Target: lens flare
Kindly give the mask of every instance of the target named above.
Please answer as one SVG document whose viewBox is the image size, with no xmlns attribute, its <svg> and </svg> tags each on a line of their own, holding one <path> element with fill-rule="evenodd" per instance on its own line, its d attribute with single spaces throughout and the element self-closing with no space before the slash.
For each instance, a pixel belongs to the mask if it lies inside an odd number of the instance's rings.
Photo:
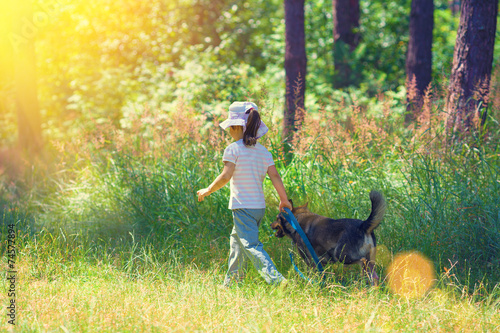
<svg viewBox="0 0 500 333">
<path fill-rule="evenodd" d="M 391 290 L 400 295 L 409 298 L 415 298 L 423 296 L 429 289 L 435 281 L 435 275 L 434 266 L 431 261 L 426 258 L 421 254 L 417 252 L 406 253 L 398 254 L 388 268 L 388 283 Z"/>
</svg>

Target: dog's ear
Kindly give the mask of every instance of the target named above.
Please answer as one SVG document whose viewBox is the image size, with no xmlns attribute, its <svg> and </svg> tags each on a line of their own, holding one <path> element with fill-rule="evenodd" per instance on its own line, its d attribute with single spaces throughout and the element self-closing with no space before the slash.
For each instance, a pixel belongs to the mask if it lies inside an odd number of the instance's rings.
<svg viewBox="0 0 500 333">
<path fill-rule="evenodd" d="M 292 205 L 292 210 L 294 207 L 292 199 L 289 199 L 290 204 Z"/>
<path fill-rule="evenodd" d="M 306 212 L 310 212 L 308 208 L 308 203 L 306 203 L 302 205 L 297 207 L 294 207 L 294 212 L 293 210 L 294 214 L 296 212 L 302 212 L 302 213 Z"/>
<path fill-rule="evenodd" d="M 297 208 L 307 208 L 308 206 L 308 202 L 306 202 L 306 203 L 300 206 L 294 207 Z"/>
</svg>

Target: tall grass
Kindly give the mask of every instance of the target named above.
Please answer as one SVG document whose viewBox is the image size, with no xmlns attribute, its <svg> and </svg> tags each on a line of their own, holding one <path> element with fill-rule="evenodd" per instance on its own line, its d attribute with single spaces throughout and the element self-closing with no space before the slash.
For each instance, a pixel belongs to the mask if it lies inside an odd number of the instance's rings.
<svg viewBox="0 0 500 333">
<path fill-rule="evenodd" d="M 226 266 L 231 217 L 227 204 L 228 189 L 224 188 L 201 203 L 197 203 L 196 190 L 207 186 L 220 173 L 223 148 L 231 141 L 218 125 L 222 118 L 181 107 L 173 112 L 140 110 L 120 128 L 105 124 L 96 124 L 93 131 L 67 142 L 51 142 L 51 163 L 39 163 L 13 182 L 17 187 L 26 189 L 16 202 L 2 197 L 1 252 L 4 256 L 6 225 L 14 223 L 17 229 L 22 291 L 20 328 L 24 330 L 114 331 L 211 330 L 321 330 L 328 329 L 361 330 L 468 329 L 493 330 L 498 327 L 500 210 L 498 133 L 487 124 L 482 134 L 454 147 L 447 143 L 438 99 L 428 101 L 414 128 L 404 128 L 402 115 L 392 112 L 392 98 L 380 96 L 375 113 L 360 105 L 339 103 L 334 110 L 307 114 L 301 130 L 294 142 L 294 158 L 286 162 L 280 142 L 279 115 L 263 108 L 263 117 L 271 131 L 260 140 L 272 153 L 289 195 L 297 205 L 307 202 L 312 211 L 335 218 L 348 217 L 365 219 L 370 213 L 369 191 L 375 189 L 383 192 L 388 204 L 386 217 L 377 231 L 378 243 L 388 249 L 389 258 L 401 251 L 418 250 L 434 262 L 438 279 L 435 289 L 420 300 L 404 300 L 393 294 L 383 282 L 380 289 L 368 289 L 357 268 L 335 265 L 328 268 L 329 283 L 326 288 L 308 285 L 296 277 L 288 258 L 289 242 L 274 237 L 269 225 L 277 214 L 278 199 L 270 181 L 265 182 L 267 210 L 261 229 L 261 240 L 280 270 L 292 280 L 291 291 L 283 292 L 265 285 L 254 270 L 241 287 L 234 290 L 219 290 Z M 39 303 L 40 298 L 52 299 L 51 312 Z M 378 270 L 384 282 L 386 262 L 379 262 Z M 410 314 L 411 320 L 401 320 L 402 313 Z M 272 101 L 261 101 L 263 105 L 273 105 Z"/>
</svg>

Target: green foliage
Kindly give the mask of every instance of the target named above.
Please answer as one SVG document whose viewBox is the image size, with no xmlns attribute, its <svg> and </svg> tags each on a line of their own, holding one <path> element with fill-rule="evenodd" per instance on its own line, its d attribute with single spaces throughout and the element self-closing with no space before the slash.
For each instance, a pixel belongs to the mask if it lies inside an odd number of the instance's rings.
<svg viewBox="0 0 500 333">
<path fill-rule="evenodd" d="M 307 80 L 307 89 L 311 92 L 317 92 L 317 87 L 323 85 L 329 87 L 328 91 L 331 92 L 333 69 L 333 32 L 332 1 L 322 0 L 317 1 L 306 1 L 305 6 L 305 14 L 306 52 L 308 59 L 307 69 L 308 73 Z"/>
<path fill-rule="evenodd" d="M 89 128 L 95 120 L 116 125 L 126 120 L 128 114 L 147 105 L 151 108 L 170 112 L 176 108 L 179 100 L 197 111 L 211 110 L 220 101 L 230 101 L 247 97 L 256 87 L 263 86 L 278 99 L 284 94 L 284 18 L 282 2 L 275 0 L 244 1 L 236 3 L 225 0 L 211 1 L 199 0 L 151 1 L 144 3 L 134 1 L 124 4 L 108 1 L 76 1 L 55 3 L 48 12 L 48 20 L 38 27 L 36 39 L 39 96 L 43 119 L 44 136 L 50 140 L 78 135 L 82 128 Z M 380 92 L 401 90 L 405 82 L 405 62 L 410 1 L 361 1 L 360 44 L 349 57 L 355 84 L 342 91 L 334 90 L 332 1 L 321 0 L 305 3 L 308 67 L 306 102 L 309 110 L 315 111 L 347 95 L 364 96 L 367 107 Z M 440 87 L 445 84 L 452 60 L 458 17 L 453 17 L 446 1 L 437 1 L 435 11 L 433 85 Z M 15 123 L 14 100 L 8 89 L 13 74 L 6 70 L 0 81 L 1 114 L 0 121 L 3 126 L 2 143 L 15 142 Z M 45 13 L 48 5 L 42 1 L 34 3 L 34 12 Z M 6 52 L 1 63 L 7 69 L 10 55 Z"/>
<path fill-rule="evenodd" d="M 498 182 L 494 181 L 498 176 L 498 169 L 477 150 L 464 146 L 462 154 L 458 155 L 451 154 L 443 156 L 443 160 L 435 160 L 424 154 L 410 154 L 404 158 L 413 161 L 411 168 L 405 168 L 403 175 L 407 183 L 406 188 L 397 195 L 401 205 L 396 209 L 401 213 L 400 219 L 404 224 L 393 230 L 395 234 L 405 234 L 409 237 L 398 238 L 402 249 L 416 246 L 433 258 L 439 258 L 440 264 L 449 267 L 458 263 L 457 269 L 462 275 L 477 280 L 484 276 L 492 276 L 498 262 L 497 258 L 500 254 L 500 234 L 498 209 L 499 199 L 496 193 L 500 190 Z M 413 183 L 414 190 L 410 193 L 407 189 Z"/>
<path fill-rule="evenodd" d="M 453 55 L 458 26 L 459 26 L 459 16 L 453 16 L 450 10 L 445 7 L 443 8 L 436 7 L 434 14 L 435 27 L 433 33 L 433 52 L 432 56 L 433 66 L 433 72 L 434 84 L 446 84 L 447 82 L 446 78 L 451 74 L 451 68 L 453 60 Z"/>
<path fill-rule="evenodd" d="M 409 14 L 411 1 L 406 0 L 397 2 L 393 1 L 369 2 L 360 1 L 361 9 L 361 19 L 360 32 L 362 41 L 358 49 L 355 53 L 355 59 L 359 59 L 359 65 L 353 67 L 358 69 L 363 76 L 363 83 L 366 87 L 367 92 L 372 94 L 377 93 L 377 90 L 395 89 L 400 85 L 404 84 L 405 72 L 405 65 L 408 37 Z"/>
</svg>

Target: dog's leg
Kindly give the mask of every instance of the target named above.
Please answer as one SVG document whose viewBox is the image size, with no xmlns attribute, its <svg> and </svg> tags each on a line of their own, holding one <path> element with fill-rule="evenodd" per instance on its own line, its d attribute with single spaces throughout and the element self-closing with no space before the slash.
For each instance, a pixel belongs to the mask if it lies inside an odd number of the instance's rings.
<svg viewBox="0 0 500 333">
<path fill-rule="evenodd" d="M 300 246 L 302 247 L 297 247 L 300 255 L 306 263 L 309 266 L 314 268 L 316 266 L 310 256 L 308 250 L 305 249 L 305 246 Z"/>
<path fill-rule="evenodd" d="M 363 269 L 364 274 L 368 277 L 372 286 L 378 286 L 379 280 L 379 278 L 375 270 L 376 248 L 377 247 L 372 247 L 370 250 L 369 256 L 368 260 L 363 258 L 361 262 Z"/>
<path fill-rule="evenodd" d="M 292 242 L 296 247 L 298 252 L 301 257 L 305 262 L 307 265 L 314 268 L 316 266 L 309 253 L 304 242 L 300 237 L 298 233 L 296 233 L 295 238 L 292 238 Z"/>
</svg>

